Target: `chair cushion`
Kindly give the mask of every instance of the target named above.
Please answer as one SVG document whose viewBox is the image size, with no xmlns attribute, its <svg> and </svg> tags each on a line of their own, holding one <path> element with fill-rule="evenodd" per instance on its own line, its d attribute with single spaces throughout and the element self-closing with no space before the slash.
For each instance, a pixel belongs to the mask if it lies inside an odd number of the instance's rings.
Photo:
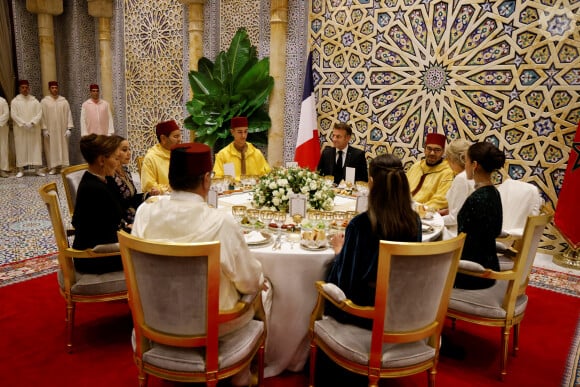
<svg viewBox="0 0 580 387">
<path fill-rule="evenodd" d="M 153 343 L 151 348 L 143 354 L 143 362 L 168 370 L 183 372 L 205 372 L 205 350 L 194 348 L 187 348 L 175 347 Z M 238 330 L 219 338 L 219 347 L 218 364 L 220 369 L 232 366 L 239 362 L 246 357 L 255 349 L 264 330 L 264 322 L 252 319 L 249 323 Z"/>
<path fill-rule="evenodd" d="M 99 295 L 127 291 L 124 273 L 123 271 L 118 271 L 100 274 L 88 274 L 77 272 L 75 272 L 76 281 L 71 288 L 71 293 L 78 295 Z M 62 272 L 59 268 L 57 275 L 59 286 L 64 290 L 64 281 Z"/>
<path fill-rule="evenodd" d="M 507 281 L 498 280 L 493 287 L 485 289 L 471 290 L 459 289 L 453 288 L 448 307 L 449 310 L 453 310 L 481 317 L 500 319 L 506 318 L 506 311 L 501 307 L 506 293 L 507 285 Z M 527 305 L 527 295 L 523 294 L 516 299 L 515 314 L 516 316 L 524 313 Z"/>
<path fill-rule="evenodd" d="M 353 362 L 364 365 L 368 364 L 372 331 L 352 325 L 339 323 L 332 317 L 325 316 L 323 319 L 315 322 L 314 329 L 315 334 L 335 352 L 341 356 Z M 392 368 L 409 366 L 431 360 L 435 355 L 435 349 L 428 345 L 423 339 L 419 341 L 410 343 L 383 344 L 382 365 L 383 368 Z"/>
</svg>

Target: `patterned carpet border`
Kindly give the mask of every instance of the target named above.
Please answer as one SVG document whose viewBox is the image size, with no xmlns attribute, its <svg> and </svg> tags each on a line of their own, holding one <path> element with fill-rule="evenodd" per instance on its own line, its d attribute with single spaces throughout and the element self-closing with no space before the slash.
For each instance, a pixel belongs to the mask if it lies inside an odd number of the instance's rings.
<svg viewBox="0 0 580 387">
<path fill-rule="evenodd" d="M 540 288 L 576 297 L 580 297 L 580 276 L 537 267 L 533 267 L 529 280 L 529 285 L 538 288 Z"/>
<path fill-rule="evenodd" d="M 25 281 L 52 273 L 56 271 L 58 267 L 57 252 L 27 259 L 11 263 L 0 265 L 0 287 L 1 287 Z"/>
</svg>

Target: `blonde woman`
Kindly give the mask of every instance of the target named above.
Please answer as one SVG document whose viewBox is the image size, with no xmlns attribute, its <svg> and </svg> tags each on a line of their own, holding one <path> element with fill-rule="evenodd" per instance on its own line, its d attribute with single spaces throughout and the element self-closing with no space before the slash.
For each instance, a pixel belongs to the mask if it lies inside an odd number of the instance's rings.
<svg viewBox="0 0 580 387">
<path fill-rule="evenodd" d="M 473 180 L 468 180 L 465 171 L 465 155 L 468 149 L 471 144 L 467 141 L 463 139 L 455 139 L 447 146 L 445 156 L 448 164 L 456 175 L 446 196 L 448 204 L 448 208 L 438 211 L 443 217 L 445 226 L 442 237 L 445 240 L 457 236 L 457 215 L 467 197 L 473 192 L 474 188 Z"/>
</svg>

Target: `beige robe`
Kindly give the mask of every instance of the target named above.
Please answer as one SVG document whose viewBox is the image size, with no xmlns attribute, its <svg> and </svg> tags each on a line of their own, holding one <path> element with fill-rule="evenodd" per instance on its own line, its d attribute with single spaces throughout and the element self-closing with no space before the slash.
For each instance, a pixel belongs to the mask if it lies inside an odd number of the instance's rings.
<svg viewBox="0 0 580 387">
<path fill-rule="evenodd" d="M 19 169 L 25 166 L 34 166 L 38 167 L 42 165 L 42 153 L 41 128 L 40 124 L 42 117 L 42 109 L 39 101 L 32 95 L 25 96 L 19 94 L 11 101 L 11 117 L 14 123 L 14 136 L 16 159 L 16 165 Z M 28 128 L 24 125 L 32 122 L 32 127 Z"/>
<path fill-rule="evenodd" d="M 101 99 L 96 103 L 91 99 L 87 99 L 82 105 L 80 123 L 81 137 L 92 133 L 106 135 L 110 135 L 114 134 L 113 119 L 109 103 Z"/>
<path fill-rule="evenodd" d="M 46 160 L 49 168 L 54 168 L 60 166 L 69 166 L 69 151 L 68 138 L 65 136 L 67 129 L 72 129 L 74 126 L 70 107 L 68 101 L 63 97 L 58 95 L 56 99 L 49 95 L 43 98 L 41 102 L 42 110 L 42 129 L 48 131 L 49 137 L 44 140 Z"/>
<path fill-rule="evenodd" d="M 8 121 L 10 117 L 9 108 L 7 101 L 4 98 L 0 97 L 0 170 L 7 171 L 9 170 L 9 132 Z"/>
</svg>

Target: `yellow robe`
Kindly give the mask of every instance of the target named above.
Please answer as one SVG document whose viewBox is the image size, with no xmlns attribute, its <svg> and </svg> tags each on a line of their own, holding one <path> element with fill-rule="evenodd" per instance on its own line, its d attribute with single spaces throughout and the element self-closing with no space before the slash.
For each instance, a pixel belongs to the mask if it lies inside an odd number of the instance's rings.
<svg viewBox="0 0 580 387">
<path fill-rule="evenodd" d="M 217 153 L 213 170 L 217 176 L 224 176 L 224 170 L 223 165 L 227 163 L 234 163 L 235 179 L 239 182 L 241 175 L 241 154 L 234 146 L 232 142 Z M 247 143 L 247 148 L 245 156 L 246 166 L 246 175 L 250 175 L 261 176 L 270 172 L 271 168 L 265 159 L 260 150 L 255 147 L 250 143 Z"/>
<path fill-rule="evenodd" d="M 169 183 L 168 176 L 170 157 L 170 151 L 162 147 L 159 142 L 148 150 L 143 160 L 141 172 L 141 188 L 143 193 L 150 192 L 153 187 L 163 193 L 169 189 Z"/>
<path fill-rule="evenodd" d="M 446 160 L 435 166 L 428 166 L 424 159 L 414 164 L 406 173 L 412 193 L 418 185 L 423 174 L 427 174 L 420 190 L 412 197 L 416 202 L 421 203 L 435 210 L 443 209 L 448 207 L 446 195 L 453 181 L 454 175 Z"/>
</svg>

